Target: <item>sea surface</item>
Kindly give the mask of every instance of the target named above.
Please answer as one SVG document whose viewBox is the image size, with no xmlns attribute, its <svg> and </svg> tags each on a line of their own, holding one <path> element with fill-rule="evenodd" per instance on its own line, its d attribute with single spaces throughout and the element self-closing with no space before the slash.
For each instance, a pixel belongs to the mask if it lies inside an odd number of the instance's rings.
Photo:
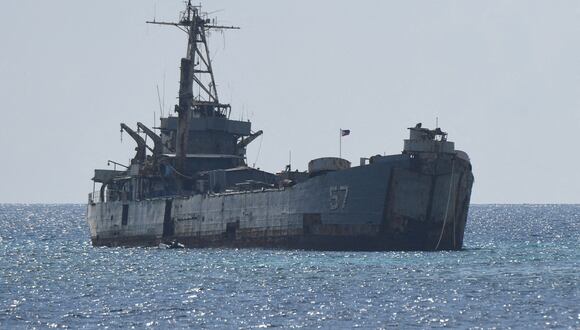
<svg viewBox="0 0 580 330">
<path fill-rule="evenodd" d="M 0 205 L 0 328 L 145 328 L 262 328 L 271 327 L 294 328 L 422 328 L 439 327 L 462 328 L 557 328 L 580 329 L 580 205 L 473 205 L 470 210 L 463 252 L 316 252 L 251 249 L 244 250 L 222 249 L 95 248 L 90 245 L 84 205 L 5 205 Z"/>
</svg>

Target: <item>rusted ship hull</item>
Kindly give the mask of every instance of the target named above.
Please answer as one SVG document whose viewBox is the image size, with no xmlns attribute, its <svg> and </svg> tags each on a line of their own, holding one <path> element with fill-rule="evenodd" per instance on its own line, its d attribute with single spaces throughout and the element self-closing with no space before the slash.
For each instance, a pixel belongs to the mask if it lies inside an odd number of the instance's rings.
<svg viewBox="0 0 580 330">
<path fill-rule="evenodd" d="M 372 164 L 319 175 L 287 188 L 215 194 L 201 194 L 185 197 L 167 197 L 125 202 L 120 201 L 89 203 L 88 218 L 93 246 L 153 246 L 163 243 L 177 241 L 188 247 L 255 247 L 324 250 L 363 250 L 370 251 L 393 250 L 437 250 L 462 248 L 473 178 L 469 161 L 456 155 L 444 154 L 420 156 L 404 154 L 377 158 Z"/>
</svg>

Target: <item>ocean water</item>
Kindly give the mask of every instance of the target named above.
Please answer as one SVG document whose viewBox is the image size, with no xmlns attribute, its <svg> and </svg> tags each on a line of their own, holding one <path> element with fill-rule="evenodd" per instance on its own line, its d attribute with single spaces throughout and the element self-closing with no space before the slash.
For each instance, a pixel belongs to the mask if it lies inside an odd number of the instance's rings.
<svg viewBox="0 0 580 330">
<path fill-rule="evenodd" d="M 117 327 L 248 328 L 282 327 L 287 328 L 421 328 L 440 327 L 463 328 L 580 328 L 580 205 L 475 205 L 471 207 L 465 238 L 465 250 L 456 252 L 379 252 L 373 253 L 211 249 L 189 250 L 167 250 L 155 248 L 94 248 L 90 245 L 84 205 L 0 205 L 0 328 L 76 328 Z"/>
</svg>

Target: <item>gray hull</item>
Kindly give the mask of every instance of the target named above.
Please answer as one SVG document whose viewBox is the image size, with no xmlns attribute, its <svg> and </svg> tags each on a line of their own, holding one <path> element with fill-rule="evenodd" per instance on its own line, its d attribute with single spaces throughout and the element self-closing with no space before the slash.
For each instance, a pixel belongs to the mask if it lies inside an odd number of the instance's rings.
<svg viewBox="0 0 580 330">
<path fill-rule="evenodd" d="M 334 250 L 416 250 L 461 249 L 473 178 L 469 161 L 460 158 L 444 155 L 432 158 L 403 155 L 384 157 L 372 164 L 317 176 L 294 186 L 282 189 L 205 195 L 200 194 L 186 197 L 169 197 L 127 202 L 104 202 L 88 204 L 88 218 L 93 246 L 153 246 L 163 242 L 177 241 L 188 247 L 256 247 Z"/>
</svg>

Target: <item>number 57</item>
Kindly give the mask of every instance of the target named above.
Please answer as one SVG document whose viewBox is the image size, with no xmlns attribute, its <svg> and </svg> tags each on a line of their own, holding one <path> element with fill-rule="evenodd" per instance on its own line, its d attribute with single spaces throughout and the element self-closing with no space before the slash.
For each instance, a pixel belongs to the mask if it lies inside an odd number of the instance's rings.
<svg viewBox="0 0 580 330">
<path fill-rule="evenodd" d="M 331 186 L 330 189 L 330 210 L 334 210 L 345 207 L 348 195 L 348 186 Z"/>
</svg>

